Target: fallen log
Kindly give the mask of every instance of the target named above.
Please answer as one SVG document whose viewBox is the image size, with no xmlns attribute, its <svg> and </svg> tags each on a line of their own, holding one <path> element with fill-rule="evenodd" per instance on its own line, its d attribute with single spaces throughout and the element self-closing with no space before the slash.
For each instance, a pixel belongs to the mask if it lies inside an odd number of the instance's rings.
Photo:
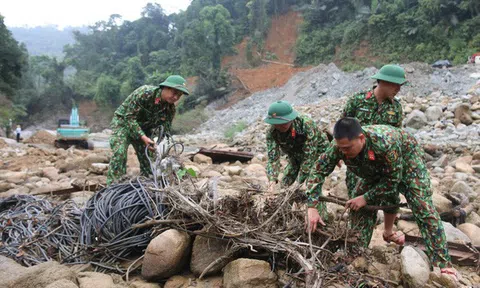
<svg viewBox="0 0 480 288">
<path fill-rule="evenodd" d="M 199 152 L 197 153 L 210 157 L 214 163 L 235 162 L 235 161 L 246 162 L 252 159 L 254 156 L 253 154 L 248 152 L 228 151 L 209 149 L 204 148 L 200 148 Z"/>
</svg>

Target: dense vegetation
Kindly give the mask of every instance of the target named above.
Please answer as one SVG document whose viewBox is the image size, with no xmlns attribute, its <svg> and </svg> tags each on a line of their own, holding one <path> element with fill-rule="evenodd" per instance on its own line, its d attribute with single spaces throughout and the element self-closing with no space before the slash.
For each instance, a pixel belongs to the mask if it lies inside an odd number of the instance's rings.
<svg viewBox="0 0 480 288">
<path fill-rule="evenodd" d="M 480 1 L 476 0 L 193 0 L 188 9 L 177 14 L 166 15 L 158 4 L 148 4 L 143 10 L 139 19 L 135 21 L 121 21 L 121 15 L 115 15 L 88 28 L 87 32 L 74 31 L 73 35 L 75 42 L 64 47 L 64 58 L 60 59 L 48 56 L 29 56 L 24 45 L 15 41 L 0 16 L 0 122 L 10 118 L 20 119 L 26 115 L 45 111 L 53 105 L 69 106 L 72 100 L 93 100 L 102 107 L 109 108 L 115 107 L 136 88 L 144 84 L 158 84 L 170 74 L 180 74 L 186 77 L 199 76 L 194 94 L 190 97 L 184 97 L 178 109 L 182 113 L 221 97 L 229 92 L 229 77 L 221 67 L 221 57 L 235 52 L 233 46 L 247 36 L 248 40 L 246 56 L 251 65 L 258 64 L 258 55 L 271 56 L 263 48 L 271 16 L 293 9 L 301 12 L 305 19 L 297 45 L 297 64 L 315 64 L 334 60 L 345 64 L 344 68 L 355 68 L 359 65 L 380 65 L 386 62 L 424 61 L 429 62 L 442 58 L 450 59 L 455 63 L 463 63 L 471 53 L 480 48 Z M 202 119 L 206 116 L 198 111 L 178 116 L 182 122 L 188 122 L 188 117 Z M 364 57 L 354 57 L 354 52 L 360 47 L 367 47 Z"/>
<path fill-rule="evenodd" d="M 303 64 L 313 64 L 335 60 L 349 64 L 362 64 L 360 59 L 354 59 L 353 51 L 359 48 L 362 42 L 367 43 L 369 49 L 370 59 L 378 59 L 379 64 L 387 62 L 400 62 L 419 61 L 431 63 L 440 59 L 448 59 L 455 64 L 465 63 L 468 56 L 480 49 L 480 1 L 476 0 L 326 0 L 317 1 L 304 11 L 305 21 L 302 34 L 297 43 L 297 62 Z"/>
</svg>

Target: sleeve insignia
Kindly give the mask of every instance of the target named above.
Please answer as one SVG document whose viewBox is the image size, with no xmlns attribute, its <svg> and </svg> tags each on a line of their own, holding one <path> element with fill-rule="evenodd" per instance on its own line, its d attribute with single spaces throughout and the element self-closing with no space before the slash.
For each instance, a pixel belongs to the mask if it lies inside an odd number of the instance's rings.
<svg viewBox="0 0 480 288">
<path fill-rule="evenodd" d="M 375 155 L 373 151 L 374 150 L 369 150 L 368 152 L 368 156 L 369 160 L 374 161 L 375 159 Z"/>
<path fill-rule="evenodd" d="M 386 156 L 386 158 L 387 162 L 392 163 L 398 160 L 398 152 L 394 150 L 393 151 L 389 151 Z"/>
</svg>

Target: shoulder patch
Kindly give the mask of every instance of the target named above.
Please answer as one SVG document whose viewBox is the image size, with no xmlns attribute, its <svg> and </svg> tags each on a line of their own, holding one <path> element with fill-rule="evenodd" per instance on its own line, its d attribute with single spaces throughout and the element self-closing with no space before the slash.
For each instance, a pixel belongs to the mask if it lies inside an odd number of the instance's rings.
<svg viewBox="0 0 480 288">
<path fill-rule="evenodd" d="M 391 150 L 393 151 L 389 151 L 386 155 L 386 158 L 387 162 L 392 163 L 398 160 L 398 154 L 396 150 Z"/>
<path fill-rule="evenodd" d="M 374 150 L 369 150 L 368 152 L 368 156 L 369 160 L 374 161 L 375 159 L 375 155 L 373 151 Z"/>
<path fill-rule="evenodd" d="M 372 97 L 373 93 L 374 92 L 370 91 L 366 93 L 366 95 L 365 99 L 370 99 Z"/>
</svg>

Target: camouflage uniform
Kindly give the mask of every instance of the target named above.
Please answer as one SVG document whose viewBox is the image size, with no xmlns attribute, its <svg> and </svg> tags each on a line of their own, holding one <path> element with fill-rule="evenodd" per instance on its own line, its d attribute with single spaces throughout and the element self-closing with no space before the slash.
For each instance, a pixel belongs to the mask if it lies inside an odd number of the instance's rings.
<svg viewBox="0 0 480 288">
<path fill-rule="evenodd" d="M 358 119 L 361 125 L 388 125 L 396 127 L 401 127 L 403 114 L 401 103 L 396 99 L 392 100 L 388 99 L 384 100 L 381 104 L 379 104 L 373 92 L 375 88 L 374 86 L 371 90 L 359 92 L 353 95 L 347 102 L 344 108 L 343 117 L 353 117 Z M 350 169 L 347 169 L 346 176 L 346 183 L 349 195 L 352 198 L 355 192 L 355 186 L 359 179 L 352 173 Z"/>
<path fill-rule="evenodd" d="M 362 127 L 366 139 L 365 146 L 361 153 L 354 159 L 347 159 L 332 141 L 326 152 L 321 155 L 307 182 L 307 194 L 310 207 L 316 206 L 325 179 L 334 169 L 339 160 L 343 160 L 353 173 L 361 178 L 357 187 L 355 196 L 363 195 L 368 205 L 394 205 L 399 203 L 399 193 L 404 194 L 416 220 L 427 248 L 427 252 L 433 265 L 443 267 L 449 266 L 450 262 L 444 229 L 438 213 L 432 202 L 432 195 L 429 172 L 423 159 L 424 153 L 413 136 L 405 131 L 385 125 L 374 125 Z M 365 247 L 369 245 L 376 220 L 376 213 L 360 209 L 361 213 L 352 215 L 352 222 L 356 230 L 361 231 L 361 242 Z M 393 210 L 385 212 L 394 213 L 397 211 Z"/>
<path fill-rule="evenodd" d="M 163 125 L 165 132 L 170 132 L 171 128 L 171 124 L 175 114 L 175 105 L 167 103 L 161 99 L 161 89 L 157 86 L 150 86 L 146 85 L 140 87 L 130 94 L 115 112 L 111 124 L 113 134 L 110 139 L 110 143 L 113 154 L 110 163 L 107 178 L 107 184 L 111 184 L 116 179 L 126 174 L 127 154 L 128 147 L 131 143 L 135 150 L 140 164 L 141 174 L 147 177 L 151 172 L 149 163 L 145 153 L 145 145 L 141 138 L 144 135 L 151 137 L 153 130 Z"/>
<path fill-rule="evenodd" d="M 328 141 L 325 134 L 319 130 L 314 121 L 310 118 L 304 115 L 300 115 L 293 120 L 291 129 L 287 132 L 283 133 L 277 130 L 273 127 L 267 132 L 267 151 L 268 155 L 267 172 L 269 180 L 277 182 L 280 169 L 280 161 L 281 151 L 287 155 L 289 162 L 285 169 L 282 180 L 282 184 L 289 187 L 296 180 L 298 174 L 298 182 L 302 183 L 307 179 L 310 169 L 313 165 L 321 153 L 323 153 L 328 146 Z"/>
</svg>

